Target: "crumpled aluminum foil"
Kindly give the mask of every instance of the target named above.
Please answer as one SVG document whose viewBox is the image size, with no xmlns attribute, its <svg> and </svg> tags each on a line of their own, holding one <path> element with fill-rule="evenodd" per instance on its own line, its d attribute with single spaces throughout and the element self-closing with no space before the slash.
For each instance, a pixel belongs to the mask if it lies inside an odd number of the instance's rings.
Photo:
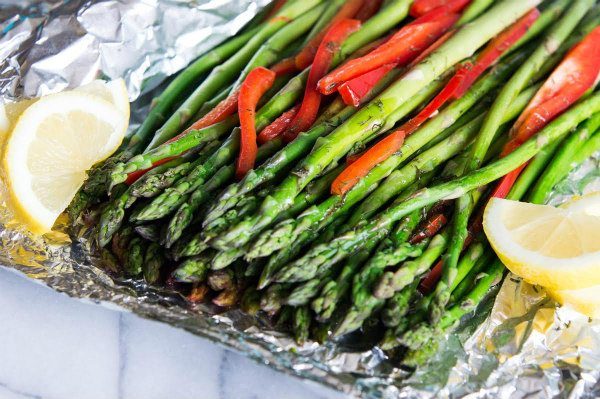
<svg viewBox="0 0 600 399">
<path fill-rule="evenodd" d="M 600 322 L 590 320 L 568 308 L 559 308 L 540 290 L 509 275 L 495 299 L 491 294 L 474 315 L 463 322 L 459 330 L 443 339 L 440 349 L 430 362 L 411 374 L 394 363 L 378 348 L 350 348 L 342 343 L 321 345 L 309 342 L 300 348 L 286 335 L 270 330 L 267 322 L 249 317 L 236 310 L 214 316 L 208 308 L 191 308 L 179 295 L 127 280 L 114 280 L 99 268 L 100 260 L 92 256 L 84 240 L 74 243 L 59 233 L 43 240 L 33 238 L 10 222 L 6 204 L 5 187 L 0 180 L 0 264 L 13 269 L 68 295 L 161 321 L 227 346 L 283 372 L 316 381 L 354 395 L 367 398 L 500 397 L 558 397 L 583 398 L 600 396 Z M 83 84 L 96 78 L 125 78 L 132 101 L 156 87 L 167 77 L 179 71 L 200 54 L 238 31 L 269 0 L 126 0 L 116 1 L 4 0 L 0 6 L 0 98 L 4 101 L 43 95 Z M 600 161 L 599 157 L 587 162 L 559 186 L 551 202 L 557 204 L 574 194 L 600 189 Z M 133 115 L 143 115 L 147 101 L 134 102 Z"/>
</svg>

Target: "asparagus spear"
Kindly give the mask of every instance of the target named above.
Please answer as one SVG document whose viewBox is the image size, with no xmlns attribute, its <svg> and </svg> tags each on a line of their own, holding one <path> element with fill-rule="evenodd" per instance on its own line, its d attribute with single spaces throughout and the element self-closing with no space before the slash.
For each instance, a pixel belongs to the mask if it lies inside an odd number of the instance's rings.
<svg viewBox="0 0 600 399">
<path fill-rule="evenodd" d="M 129 276 L 138 276 L 142 271 L 142 267 L 144 260 L 143 240 L 138 237 L 133 237 L 129 243 L 126 256 L 124 265 L 124 269 L 125 273 Z"/>
<path fill-rule="evenodd" d="M 433 264 L 443 252 L 447 246 L 449 237 L 449 232 L 446 228 L 442 233 L 436 235 L 430 242 L 423 254 L 414 260 L 405 263 L 395 272 L 388 272 L 383 275 L 376 287 L 374 292 L 374 296 L 381 299 L 386 299 L 392 297 L 395 292 L 399 291 L 408 286 L 420 275 L 430 269 Z"/>
<path fill-rule="evenodd" d="M 163 265 L 165 261 L 164 255 L 160 245 L 155 243 L 151 243 L 148 247 L 146 251 L 142 268 L 145 281 L 149 284 L 155 284 L 158 280 L 160 276 L 160 272 Z"/>
<path fill-rule="evenodd" d="M 309 335 L 311 320 L 310 311 L 307 306 L 303 306 L 296 308 L 294 313 L 293 324 L 294 336 L 296 341 L 299 345 L 303 345 L 308 339 Z"/>
<path fill-rule="evenodd" d="M 186 283 L 193 283 L 202 282 L 205 280 L 210 269 L 211 254 L 210 252 L 187 259 L 179 265 L 177 269 L 171 274 L 176 281 Z"/>
<path fill-rule="evenodd" d="M 418 280 L 415 281 L 396 293 L 387 301 L 382 311 L 381 317 L 383 322 L 386 327 L 395 327 L 399 325 L 410 309 L 410 303 L 414 296 L 417 294 Z"/>
</svg>

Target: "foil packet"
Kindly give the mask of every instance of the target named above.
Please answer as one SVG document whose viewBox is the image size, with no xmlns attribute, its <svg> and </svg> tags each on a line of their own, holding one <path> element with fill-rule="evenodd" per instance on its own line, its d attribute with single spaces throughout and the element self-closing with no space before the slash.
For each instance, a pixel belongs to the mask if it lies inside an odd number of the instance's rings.
<svg viewBox="0 0 600 399">
<path fill-rule="evenodd" d="M 378 348 L 364 345 L 358 339 L 321 345 L 309 342 L 299 348 L 288 335 L 271 330 L 267 320 L 250 317 L 237 310 L 214 315 L 209 307 L 192 307 L 178 294 L 148 286 L 138 281 L 113 279 L 101 269 L 101 260 L 94 257 L 85 238 L 74 242 L 60 233 L 40 239 L 32 237 L 11 222 L 6 204 L 5 185 L 0 180 L 0 265 L 15 270 L 70 296 L 155 319 L 226 346 L 285 373 L 313 380 L 357 397 L 372 398 L 431 398 L 436 397 L 505 398 L 588 398 L 600 396 L 600 323 L 549 300 L 542 289 L 530 285 L 511 275 L 506 278 L 501 288 L 490 294 L 475 313 L 462 322 L 458 330 L 443 338 L 439 351 L 424 365 L 415 371 L 403 369 Z M 98 78 L 125 78 L 132 103 L 132 129 L 144 117 L 154 89 L 205 51 L 234 34 L 270 0 L 108 0 L 104 1 L 62 0 L 3 0 L 0 4 L 0 99 L 5 102 L 43 95 L 78 86 Z M 550 202 L 557 205 L 575 194 L 600 190 L 600 159 L 599 155 L 585 163 L 558 186 Z"/>
</svg>

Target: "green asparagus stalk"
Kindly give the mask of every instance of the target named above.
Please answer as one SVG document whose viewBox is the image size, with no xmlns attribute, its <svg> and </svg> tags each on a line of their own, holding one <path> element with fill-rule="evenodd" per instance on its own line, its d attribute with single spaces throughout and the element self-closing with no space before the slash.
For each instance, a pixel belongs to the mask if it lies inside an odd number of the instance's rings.
<svg viewBox="0 0 600 399">
<path fill-rule="evenodd" d="M 423 254 L 414 260 L 405 263 L 395 272 L 386 272 L 381 278 L 374 291 L 375 297 L 382 299 L 391 298 L 395 293 L 412 284 L 416 278 L 430 269 L 433 264 L 439 257 L 447 247 L 450 233 L 447 228 L 441 233 L 437 234 L 430 242 Z"/>
<path fill-rule="evenodd" d="M 473 286 L 483 270 L 490 266 L 494 260 L 495 256 L 493 252 L 486 246 L 483 254 L 460 282 L 456 286 L 452 291 L 450 302 L 450 304 L 456 304 Z"/>
<path fill-rule="evenodd" d="M 144 261 L 142 268 L 145 281 L 149 284 L 154 284 L 159 280 L 160 276 L 161 269 L 165 261 L 164 255 L 162 250 L 160 246 L 156 243 L 151 243 L 148 247 L 145 254 Z"/>
<path fill-rule="evenodd" d="M 411 301 L 417 294 L 417 290 L 419 281 L 416 279 L 412 283 L 396 293 L 390 298 L 386 302 L 381 314 L 382 321 L 386 327 L 397 327 L 409 311 Z"/>
<path fill-rule="evenodd" d="M 292 306 L 303 306 L 309 304 L 310 300 L 316 296 L 319 292 L 322 287 L 330 280 L 332 273 L 330 271 L 325 274 L 316 278 L 307 281 L 299 285 L 293 289 L 289 295 L 286 300 L 286 304 Z"/>
<path fill-rule="evenodd" d="M 310 311 L 307 306 L 302 306 L 297 308 L 294 313 L 293 325 L 294 335 L 297 344 L 302 345 L 308 340 L 310 330 L 311 318 Z"/>
<path fill-rule="evenodd" d="M 172 275 L 175 280 L 176 281 L 184 283 L 192 283 L 203 282 L 206 278 L 210 269 L 210 264 L 212 253 L 208 252 L 203 254 L 187 259 L 180 264 L 177 269 L 173 271 Z"/>
<path fill-rule="evenodd" d="M 132 277 L 137 276 L 142 272 L 142 268 L 144 260 L 144 244 L 142 239 L 138 237 L 133 237 L 129 243 L 127 251 L 126 258 L 124 265 L 124 270 L 127 275 Z"/>
<path fill-rule="evenodd" d="M 458 24 L 462 24 L 472 20 L 484 12 L 490 5 L 494 3 L 494 0 L 473 0 L 461 17 L 458 22 Z"/>
</svg>

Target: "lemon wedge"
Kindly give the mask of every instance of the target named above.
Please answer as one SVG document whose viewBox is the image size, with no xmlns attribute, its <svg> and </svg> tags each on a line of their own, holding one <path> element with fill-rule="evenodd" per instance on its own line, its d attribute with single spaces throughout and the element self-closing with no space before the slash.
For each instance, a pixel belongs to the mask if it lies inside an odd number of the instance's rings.
<svg viewBox="0 0 600 399">
<path fill-rule="evenodd" d="M 70 91 L 46 96 L 33 103 L 22 112 L 9 136 L 3 156 L 3 166 L 11 203 L 15 209 L 18 221 L 27 225 L 34 233 L 41 234 L 49 231 L 57 218 L 65 209 L 86 178 L 86 171 L 94 164 L 108 157 L 117 149 L 124 137 L 128 123 L 129 107 L 122 104 L 122 110 L 115 104 L 116 100 L 107 101 L 108 97 L 104 97 L 95 90 Z M 103 93 L 120 90 L 113 87 Z"/>
<path fill-rule="evenodd" d="M 528 282 L 541 285 L 553 291 L 570 291 L 600 285 L 600 195 L 594 194 L 574 201 L 558 208 L 545 205 L 537 205 L 495 198 L 488 203 L 484 216 L 484 229 L 490 243 L 504 264 L 514 273 L 522 277 Z"/>
</svg>

